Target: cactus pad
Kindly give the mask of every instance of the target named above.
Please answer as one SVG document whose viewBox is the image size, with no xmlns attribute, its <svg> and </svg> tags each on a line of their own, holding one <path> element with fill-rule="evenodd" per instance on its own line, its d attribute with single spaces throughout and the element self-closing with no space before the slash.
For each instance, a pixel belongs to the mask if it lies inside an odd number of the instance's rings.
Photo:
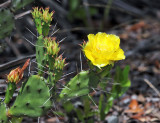
<svg viewBox="0 0 160 123">
<path fill-rule="evenodd" d="M 6 105 L 4 103 L 0 103 L 0 123 L 7 123 L 8 118 L 7 117 L 6 113 L 7 113 Z"/>
<path fill-rule="evenodd" d="M 38 67 L 40 70 L 38 72 L 40 75 L 44 73 L 42 72 L 44 67 L 42 67 L 46 65 L 45 54 L 45 50 L 44 45 L 43 41 L 44 43 L 43 36 L 39 36 L 37 41 L 36 44 L 36 59 L 39 64 L 38 63 Z"/>
<path fill-rule="evenodd" d="M 44 78 L 41 77 L 37 75 L 32 75 L 27 82 L 24 87 L 21 91 L 16 99 L 16 100 L 12 107 L 9 109 L 8 114 L 12 116 L 25 116 L 34 117 L 38 117 L 44 114 L 51 106 L 50 96 L 49 89 L 45 82 Z"/>
<path fill-rule="evenodd" d="M 97 86 L 99 81 L 99 77 L 96 75 L 95 74 L 95 73 L 87 71 L 82 71 L 78 74 L 72 79 L 70 81 L 67 85 L 62 91 L 60 95 L 60 97 L 64 100 L 69 100 L 73 98 L 83 96 L 89 94 L 92 87 L 96 87 Z"/>
<path fill-rule="evenodd" d="M 8 34 L 9 36 L 12 31 L 15 25 L 14 21 L 14 17 L 13 13 L 11 13 L 9 9 L 0 9 L 0 39 L 2 39 L 8 36 Z"/>
<path fill-rule="evenodd" d="M 36 6 L 32 12 L 32 15 L 34 19 L 36 26 L 37 30 L 39 34 L 44 36 L 44 37 L 48 36 L 50 28 L 50 25 L 53 17 L 52 17 L 54 12 L 50 12 L 49 14 L 49 8 L 42 9 L 41 7 L 40 9 L 37 7 Z"/>
<path fill-rule="evenodd" d="M 7 104 L 9 103 L 12 98 L 14 93 L 16 89 L 16 84 L 14 83 L 9 82 L 8 85 L 8 87 L 6 91 L 5 100 L 4 102 Z"/>
<path fill-rule="evenodd" d="M 12 0 L 11 7 L 12 5 L 12 10 L 15 11 L 22 8 L 28 4 L 29 4 L 35 0 Z"/>
</svg>

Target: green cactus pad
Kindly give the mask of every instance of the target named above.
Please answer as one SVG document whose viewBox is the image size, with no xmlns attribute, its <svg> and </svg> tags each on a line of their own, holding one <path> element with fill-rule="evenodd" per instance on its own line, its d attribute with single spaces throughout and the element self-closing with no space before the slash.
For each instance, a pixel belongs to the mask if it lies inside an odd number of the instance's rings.
<svg viewBox="0 0 160 123">
<path fill-rule="evenodd" d="M 17 11 L 17 10 L 22 8 L 26 6 L 28 4 L 29 4 L 35 0 L 12 0 L 11 6 L 12 10 L 13 11 Z"/>
<path fill-rule="evenodd" d="M 83 96 L 89 94 L 92 87 L 96 87 L 98 85 L 99 79 L 99 78 L 95 73 L 87 71 L 81 71 L 80 73 L 76 75 L 73 79 L 71 79 L 67 85 L 62 91 L 60 95 L 61 99 L 66 100 L 66 101 L 71 99 L 77 97 Z"/>
<path fill-rule="evenodd" d="M 40 75 L 44 73 L 42 72 L 44 68 L 43 66 L 47 65 L 46 64 L 46 60 L 45 53 L 46 53 L 45 50 L 44 45 L 43 41 L 44 43 L 43 36 L 39 36 L 37 41 L 36 44 L 36 59 L 38 63 L 38 67 L 40 70 L 38 72 Z"/>
<path fill-rule="evenodd" d="M 0 39 L 2 39 L 8 36 L 9 36 L 13 29 L 15 25 L 14 21 L 14 17 L 13 13 L 11 13 L 9 9 L 0 9 Z"/>
<path fill-rule="evenodd" d="M 51 20 L 52 22 L 52 17 L 54 12 L 50 12 L 49 14 L 49 8 L 42 9 L 42 8 L 35 7 L 34 9 L 33 7 L 32 15 L 34 19 L 37 30 L 39 34 L 44 36 L 44 37 L 48 36 L 50 28 Z"/>
<path fill-rule="evenodd" d="M 9 103 L 12 98 L 14 93 L 16 89 L 16 84 L 11 82 L 8 83 L 8 88 L 7 88 L 4 102 L 7 104 Z"/>
<path fill-rule="evenodd" d="M 7 115 L 7 111 L 6 106 L 4 103 L 0 103 L 0 123 L 7 123 L 8 119 L 6 113 Z"/>
<path fill-rule="evenodd" d="M 37 75 L 32 75 L 27 82 L 22 90 L 17 97 L 15 102 L 8 112 L 10 116 L 25 116 L 34 117 L 38 117 L 46 113 L 46 112 L 51 106 L 50 96 L 49 89 L 45 82 L 44 78 L 41 77 Z"/>
</svg>

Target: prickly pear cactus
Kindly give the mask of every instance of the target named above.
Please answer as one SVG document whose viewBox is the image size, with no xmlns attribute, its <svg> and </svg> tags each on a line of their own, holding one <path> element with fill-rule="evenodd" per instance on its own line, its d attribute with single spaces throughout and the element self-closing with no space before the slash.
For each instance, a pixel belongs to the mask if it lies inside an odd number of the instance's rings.
<svg viewBox="0 0 160 123">
<path fill-rule="evenodd" d="M 6 106 L 4 103 L 0 103 L 0 123 L 7 123 L 8 119 L 6 113 L 7 115 L 7 111 Z"/>
<path fill-rule="evenodd" d="M 0 8 L 0 39 L 2 39 L 8 36 L 9 36 L 13 29 L 15 25 L 14 21 L 14 17 L 13 13 L 10 13 L 12 12 L 8 9 L 6 9 L 2 8 L 1 10 Z"/>
<path fill-rule="evenodd" d="M 39 68 L 38 72 L 40 75 L 44 73 L 42 72 L 44 68 L 45 67 L 42 67 L 46 65 L 45 54 L 45 50 L 44 45 L 43 41 L 44 43 L 43 36 L 39 36 L 37 41 L 36 44 L 36 59 L 38 63 L 38 68 Z"/>
<path fill-rule="evenodd" d="M 11 7 L 12 11 L 15 11 L 22 8 L 28 4 L 29 4 L 35 0 L 12 0 Z"/>
<path fill-rule="evenodd" d="M 54 12 L 49 13 L 49 8 L 44 9 L 40 8 L 40 9 L 37 7 L 36 6 L 32 12 L 32 15 L 34 19 L 37 30 L 39 34 L 39 35 L 43 35 L 44 37 L 48 36 L 50 28 L 50 25 L 53 17 L 52 17 Z"/>
<path fill-rule="evenodd" d="M 49 89 L 45 82 L 44 78 L 41 77 L 37 75 L 32 75 L 27 82 L 24 87 L 21 91 L 16 99 L 16 100 L 12 107 L 9 109 L 8 114 L 8 115 L 13 116 L 25 116 L 34 117 L 38 117 L 44 114 L 51 106 L 50 96 Z"/>
<path fill-rule="evenodd" d="M 9 103 L 12 98 L 13 94 L 16 89 L 16 84 L 14 83 L 10 83 L 9 82 L 8 87 L 6 91 L 5 100 L 4 102 L 7 104 Z"/>
<path fill-rule="evenodd" d="M 117 98 L 123 95 L 128 89 L 131 85 L 131 82 L 128 78 L 128 76 L 130 68 L 131 67 L 127 66 L 123 69 L 121 69 L 118 65 L 116 68 L 115 83 L 120 83 L 118 84 L 114 84 L 113 89 L 112 88 L 113 93 L 117 92 L 116 93 L 115 97 Z"/>
<path fill-rule="evenodd" d="M 92 87 L 96 87 L 97 86 L 99 81 L 99 77 L 96 75 L 95 74 L 95 73 L 87 71 L 81 71 L 80 73 L 76 75 L 73 79 L 71 79 L 67 85 L 62 91 L 60 95 L 60 96 L 63 100 L 67 100 L 66 101 L 71 99 L 77 97 L 83 96 L 89 94 L 89 93 L 92 88 Z"/>
</svg>

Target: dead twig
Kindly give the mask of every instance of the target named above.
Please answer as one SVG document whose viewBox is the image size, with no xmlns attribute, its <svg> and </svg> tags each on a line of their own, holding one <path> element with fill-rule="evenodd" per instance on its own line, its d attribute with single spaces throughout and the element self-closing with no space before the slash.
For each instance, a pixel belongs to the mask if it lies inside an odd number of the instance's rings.
<svg viewBox="0 0 160 123">
<path fill-rule="evenodd" d="M 25 59 L 31 58 L 35 58 L 36 56 L 34 53 L 33 55 L 25 56 L 18 59 L 16 59 L 14 60 L 0 65 L 0 72 L 4 72 L 4 70 L 11 69 L 12 69 L 12 67 L 19 65 L 25 62 L 27 60 Z"/>
<path fill-rule="evenodd" d="M 17 15 L 15 15 L 15 18 L 16 20 L 26 15 L 31 13 L 31 10 L 28 10 L 28 11 L 21 13 Z"/>
<path fill-rule="evenodd" d="M 9 6 L 9 5 L 11 2 L 11 0 L 9 0 L 5 2 L 1 4 L 0 3 L 0 8 Z"/>
<path fill-rule="evenodd" d="M 160 97 L 160 91 L 159 93 L 158 89 L 156 89 L 150 81 L 146 79 L 143 80 L 156 92 L 159 97 Z"/>
</svg>

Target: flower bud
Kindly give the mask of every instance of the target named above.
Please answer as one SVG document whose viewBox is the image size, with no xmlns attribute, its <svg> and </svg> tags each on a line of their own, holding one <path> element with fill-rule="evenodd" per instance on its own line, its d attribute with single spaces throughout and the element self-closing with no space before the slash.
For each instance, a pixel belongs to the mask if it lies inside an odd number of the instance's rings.
<svg viewBox="0 0 160 123">
<path fill-rule="evenodd" d="M 38 19 L 38 18 L 42 20 L 47 23 L 50 23 L 51 22 L 53 17 L 52 17 L 54 13 L 53 11 L 49 13 L 49 8 L 44 8 L 46 9 L 36 7 L 34 9 L 33 7 L 32 15 L 34 19 Z"/>
<path fill-rule="evenodd" d="M 32 9 L 34 10 L 31 12 L 35 22 L 37 30 L 39 34 L 44 36 L 45 37 L 49 34 L 50 26 L 51 22 L 53 17 L 52 17 L 54 13 L 53 11 L 49 13 L 49 8 L 47 8 L 45 9 L 36 7 Z"/>
<path fill-rule="evenodd" d="M 39 18 L 43 17 L 42 16 L 42 11 L 41 13 L 42 9 L 43 8 L 38 9 L 38 7 L 32 8 L 35 9 L 31 12 L 34 19 Z"/>
<path fill-rule="evenodd" d="M 47 50 L 47 53 L 50 55 L 54 56 L 58 54 L 59 50 L 60 50 L 58 42 L 57 44 L 55 40 L 57 39 L 54 37 L 47 37 L 49 38 L 45 38 L 44 41 L 45 46 Z"/>
<path fill-rule="evenodd" d="M 49 23 L 52 21 L 52 17 L 54 13 L 53 10 L 50 14 L 49 12 L 49 8 L 45 8 L 47 9 L 42 9 L 42 17 L 41 17 L 44 22 Z"/>
<path fill-rule="evenodd" d="M 54 68 L 58 69 L 59 70 L 63 70 L 63 69 L 65 65 L 65 59 L 62 58 L 62 55 L 61 55 L 55 59 Z"/>
<path fill-rule="evenodd" d="M 17 84 L 23 77 L 23 73 L 24 71 L 27 67 L 29 65 L 30 59 L 28 59 L 25 63 L 22 68 L 18 67 L 15 69 L 11 70 L 11 71 L 7 76 L 7 80 L 8 82 L 12 82 Z"/>
<path fill-rule="evenodd" d="M 23 75 L 21 72 L 21 69 L 19 67 L 11 71 L 7 77 L 8 82 L 9 82 L 17 83 L 22 79 Z"/>
</svg>

